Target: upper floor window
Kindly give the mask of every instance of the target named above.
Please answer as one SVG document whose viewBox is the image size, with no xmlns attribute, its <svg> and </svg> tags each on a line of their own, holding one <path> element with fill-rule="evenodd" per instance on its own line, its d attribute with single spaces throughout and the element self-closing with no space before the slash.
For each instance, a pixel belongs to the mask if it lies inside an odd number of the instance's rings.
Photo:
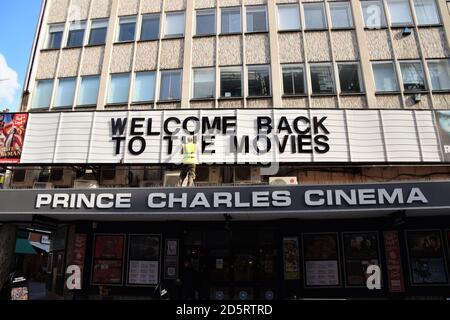
<svg viewBox="0 0 450 320">
<path fill-rule="evenodd" d="M 440 20 L 438 11 L 435 0 L 414 0 L 414 5 L 418 22 L 418 25 L 432 25 L 439 24 Z"/>
<path fill-rule="evenodd" d="M 305 94 L 305 85 L 304 70 L 303 66 L 299 65 L 282 65 L 283 83 L 283 91 L 285 95 L 292 95 Z"/>
<path fill-rule="evenodd" d="M 136 26 L 136 22 L 137 18 L 134 16 L 130 17 L 120 17 L 119 20 L 119 25 L 118 42 L 122 42 L 133 41 L 135 40 Z"/>
<path fill-rule="evenodd" d="M 296 4 L 292 5 L 279 5 L 278 8 L 278 26 L 279 30 L 283 31 L 286 30 L 299 30 L 300 28 L 300 21 L 299 6 Z"/>
<path fill-rule="evenodd" d="M 71 23 L 67 42 L 67 47 L 78 47 L 83 45 L 85 31 L 86 27 L 86 23 L 84 22 L 78 22 L 80 21 Z"/>
<path fill-rule="evenodd" d="M 89 45 L 98 45 L 105 44 L 106 40 L 107 31 L 108 25 L 108 20 L 95 20 L 97 21 L 92 21 L 90 35 L 89 41 Z"/>
<path fill-rule="evenodd" d="M 418 91 L 427 89 L 426 88 L 423 67 L 421 61 L 401 61 L 400 64 L 401 69 L 404 88 L 405 91 Z"/>
<path fill-rule="evenodd" d="M 225 34 L 230 33 L 240 33 L 242 30 L 241 13 L 241 9 L 236 7 L 237 8 L 222 8 L 221 13 L 221 33 Z"/>
<path fill-rule="evenodd" d="M 246 7 L 246 12 L 247 32 L 265 32 L 268 30 L 267 19 L 267 13 L 266 6 L 251 6 L 253 7 Z"/>
<path fill-rule="evenodd" d="M 248 66 L 248 82 L 249 96 L 271 96 L 270 70 L 269 66 L 265 65 L 261 66 L 260 65 L 256 66 Z"/>
<path fill-rule="evenodd" d="M 33 97 L 32 108 L 49 108 L 50 106 L 52 96 L 53 86 L 53 80 L 40 80 L 36 82 L 35 92 Z"/>
<path fill-rule="evenodd" d="M 165 26 L 165 37 L 180 37 L 184 36 L 185 24 L 185 17 L 184 12 L 177 12 L 173 13 L 167 13 L 166 15 Z"/>
<path fill-rule="evenodd" d="M 221 69 L 220 75 L 221 97 L 231 98 L 229 97 L 242 97 L 242 67 L 225 67 Z"/>
<path fill-rule="evenodd" d="M 64 24 L 59 24 L 57 25 L 50 25 L 48 31 L 48 38 L 46 44 L 46 49 L 60 49 L 62 44 L 62 40 L 64 31 Z"/>
<path fill-rule="evenodd" d="M 59 79 L 56 97 L 55 104 L 54 102 L 55 107 L 72 107 L 73 105 L 75 93 L 76 82 L 76 78 L 62 78 L 60 79 Z"/>
<path fill-rule="evenodd" d="M 212 35 L 216 33 L 216 24 L 215 11 L 214 9 L 210 10 L 206 10 L 197 10 L 196 15 L 196 35 L 200 36 L 203 35 Z"/>
<path fill-rule="evenodd" d="M 99 89 L 99 83 L 100 77 L 98 76 L 84 76 L 86 77 L 82 77 L 81 81 L 80 90 L 78 97 L 78 105 L 80 106 L 95 105 L 97 104 L 98 93 Z"/>
<path fill-rule="evenodd" d="M 161 71 L 161 78 L 160 99 L 161 101 L 176 100 L 181 100 L 181 70 L 172 70 L 168 71 Z"/>
<path fill-rule="evenodd" d="M 108 99 L 108 103 L 111 104 L 118 103 L 122 103 L 127 104 L 129 99 L 130 77 L 130 73 L 124 73 L 122 74 L 112 74 L 110 80 L 109 92 Z"/>
<path fill-rule="evenodd" d="M 319 4 L 304 4 L 305 26 L 306 29 L 323 29 L 327 28 L 327 23 L 326 21 L 324 5 L 321 3 L 317 3 Z"/>
<path fill-rule="evenodd" d="M 329 3 L 332 25 L 333 28 L 349 28 L 353 27 L 353 23 L 352 12 L 349 2 L 338 2 L 334 3 Z"/>
<path fill-rule="evenodd" d="M 399 26 L 412 25 L 413 23 L 409 2 L 409 0 L 389 0 L 387 1 L 389 12 L 391 26 Z"/>
<path fill-rule="evenodd" d="M 155 40 L 159 38 L 160 32 L 160 15 L 158 14 L 151 14 L 149 15 L 144 15 L 142 19 L 141 35 L 140 38 L 142 40 Z"/>
<path fill-rule="evenodd" d="M 373 70 L 376 89 L 377 92 L 387 92 L 398 91 L 398 85 L 393 63 L 391 62 L 372 62 L 372 68 Z"/>
<path fill-rule="evenodd" d="M 312 64 L 310 67 L 311 76 L 312 92 L 314 94 L 326 94 L 326 93 L 330 94 L 335 92 L 334 88 L 334 84 L 332 68 L 331 64 Z"/>
<path fill-rule="evenodd" d="M 154 101 L 155 83 L 155 72 L 138 72 L 136 74 L 134 87 L 133 100 L 134 103 L 143 102 L 149 102 Z"/>
<path fill-rule="evenodd" d="M 341 92 L 344 93 L 359 93 L 362 91 L 361 84 L 361 74 L 360 70 L 359 63 L 338 63 L 339 76 Z"/>
<path fill-rule="evenodd" d="M 432 85 L 432 90 L 450 90 L 450 60 L 428 60 L 428 66 L 430 74 Z"/>
<path fill-rule="evenodd" d="M 215 70 L 211 68 L 199 69 L 194 70 L 194 79 L 193 98 L 215 98 Z"/>
<path fill-rule="evenodd" d="M 386 20 L 384 8 L 382 1 L 360 1 L 361 5 L 364 19 L 365 27 L 373 29 L 381 28 L 386 26 Z"/>
</svg>

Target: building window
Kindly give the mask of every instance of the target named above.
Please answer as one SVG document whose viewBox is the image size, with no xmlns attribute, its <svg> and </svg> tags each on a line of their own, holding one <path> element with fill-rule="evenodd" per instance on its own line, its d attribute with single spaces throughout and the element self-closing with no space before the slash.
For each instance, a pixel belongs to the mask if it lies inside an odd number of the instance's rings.
<svg viewBox="0 0 450 320">
<path fill-rule="evenodd" d="M 387 1 L 389 12 L 391 26 L 405 26 L 412 25 L 413 23 L 411 12 L 409 4 L 409 0 L 389 0 Z"/>
<path fill-rule="evenodd" d="M 96 21 L 92 21 L 91 28 L 89 41 L 89 45 L 100 45 L 105 44 L 106 40 L 107 30 L 108 24 L 108 20 L 100 20 Z"/>
<path fill-rule="evenodd" d="M 98 76 L 86 76 L 81 79 L 80 91 L 78 99 L 78 105 L 80 106 L 91 105 L 95 105 L 97 104 L 97 100 L 99 88 L 99 81 L 100 77 Z"/>
<path fill-rule="evenodd" d="M 185 16 L 183 12 L 179 12 L 175 13 L 167 13 L 166 15 L 165 26 L 165 37 L 181 37 L 184 35 L 185 23 Z"/>
<path fill-rule="evenodd" d="M 318 65 L 311 65 L 310 70 L 311 68 L 311 72 L 312 92 L 314 94 L 324 94 L 328 93 L 329 94 L 334 93 L 334 82 L 333 77 L 332 66 L 328 64 L 320 64 Z"/>
<path fill-rule="evenodd" d="M 194 87 L 193 98 L 215 98 L 215 69 L 198 69 L 194 71 Z"/>
<path fill-rule="evenodd" d="M 134 86 L 133 101 L 134 103 L 145 102 L 150 102 L 154 101 L 155 83 L 156 75 L 155 77 L 155 72 L 138 72 L 136 74 Z"/>
<path fill-rule="evenodd" d="M 51 25 L 50 27 L 49 25 L 48 37 L 46 47 L 46 49 L 60 49 L 61 47 L 64 30 L 64 25 Z"/>
<path fill-rule="evenodd" d="M 270 70 L 269 66 L 266 65 L 262 66 L 248 66 L 248 83 L 249 95 L 250 97 L 254 96 L 258 97 L 259 96 L 271 96 L 270 74 Z"/>
<path fill-rule="evenodd" d="M 212 35 L 216 33 L 215 9 L 211 10 L 197 10 L 196 15 L 196 34 L 197 36 L 208 35 Z"/>
<path fill-rule="evenodd" d="M 161 71 L 161 82 L 160 99 L 161 101 L 176 100 L 181 100 L 181 70 L 173 70 L 171 71 Z"/>
<path fill-rule="evenodd" d="M 240 33 L 242 29 L 241 16 L 241 9 L 239 8 L 223 8 L 221 11 L 221 33 L 225 34 L 230 33 Z"/>
<path fill-rule="evenodd" d="M 300 23 L 299 6 L 297 5 L 279 5 L 278 8 L 278 26 L 279 30 L 283 31 L 286 30 L 299 30 L 300 28 Z"/>
<path fill-rule="evenodd" d="M 220 73 L 221 89 L 221 97 L 227 97 L 225 98 L 234 97 L 242 97 L 242 71 L 241 67 L 228 67 L 226 68 L 222 68 Z"/>
<path fill-rule="evenodd" d="M 76 78 L 61 78 L 63 79 L 59 79 L 56 98 L 55 103 L 55 107 L 72 107 L 73 105 L 75 92 L 76 82 Z"/>
<path fill-rule="evenodd" d="M 349 2 L 339 2 L 335 3 L 331 3 L 329 4 L 332 24 L 332 28 L 351 28 L 353 27 L 353 23 L 352 12 Z"/>
<path fill-rule="evenodd" d="M 123 17 L 119 18 L 119 25 L 118 42 L 122 42 L 133 41 L 135 40 L 136 26 L 136 22 L 137 18 L 134 16 L 132 17 Z"/>
<path fill-rule="evenodd" d="M 265 32 L 268 30 L 267 21 L 267 16 L 266 7 L 264 6 L 256 6 L 254 7 L 247 7 L 246 10 L 247 28 L 247 32 Z"/>
<path fill-rule="evenodd" d="M 149 15 L 144 15 L 142 21 L 141 34 L 140 39 L 144 41 L 147 40 L 155 40 L 159 38 L 160 30 L 160 15 L 158 14 L 153 14 Z"/>
<path fill-rule="evenodd" d="M 32 108 L 49 108 L 50 106 L 52 96 L 53 86 L 53 80 L 41 80 L 36 83 L 35 91 L 33 99 Z"/>
<path fill-rule="evenodd" d="M 115 104 L 122 103 L 127 104 L 129 99 L 130 75 L 128 72 L 123 74 L 115 74 L 111 75 L 110 82 L 108 101 L 109 104 Z"/>
<path fill-rule="evenodd" d="M 405 62 L 400 62 L 401 69 L 404 88 L 405 91 L 418 91 L 426 89 L 423 69 L 421 61 L 407 61 Z"/>
<path fill-rule="evenodd" d="M 282 65 L 283 81 L 283 91 L 285 95 L 294 95 L 305 94 L 305 87 L 304 70 L 303 66 L 295 65 Z"/>
<path fill-rule="evenodd" d="M 365 27 L 375 29 L 381 28 L 386 26 L 386 19 L 385 15 L 384 8 L 382 1 L 360 1 L 361 5 L 364 19 Z"/>
<path fill-rule="evenodd" d="M 361 84 L 361 75 L 360 68 L 358 63 L 339 63 L 338 66 L 340 83 L 341 93 L 359 93 L 362 91 Z"/>
<path fill-rule="evenodd" d="M 440 24 L 440 20 L 438 11 L 435 0 L 414 0 L 414 5 L 418 22 L 418 25 L 431 25 Z"/>
<path fill-rule="evenodd" d="M 398 85 L 395 71 L 394 70 L 394 66 L 392 62 L 372 62 L 372 67 L 374 75 L 375 83 L 377 92 L 387 92 L 398 91 Z"/>
<path fill-rule="evenodd" d="M 327 24 L 325 14 L 324 5 L 322 4 L 304 4 L 305 26 L 306 29 L 325 29 L 327 28 Z"/>
<path fill-rule="evenodd" d="M 84 22 L 73 22 L 70 26 L 68 38 L 67 43 L 67 47 L 78 47 L 83 45 L 85 31 L 86 27 L 86 23 Z"/>
<path fill-rule="evenodd" d="M 430 74 L 432 85 L 432 90 L 450 90 L 450 60 L 433 60 L 428 62 L 428 66 Z"/>
</svg>

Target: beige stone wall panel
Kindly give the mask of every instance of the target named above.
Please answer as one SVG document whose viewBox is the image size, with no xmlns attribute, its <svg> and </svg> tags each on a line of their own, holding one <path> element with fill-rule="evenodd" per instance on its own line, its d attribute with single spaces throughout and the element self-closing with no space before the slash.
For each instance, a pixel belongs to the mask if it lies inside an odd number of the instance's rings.
<svg viewBox="0 0 450 320">
<path fill-rule="evenodd" d="M 59 70 L 59 77 L 73 77 L 78 75 L 78 71 L 81 55 L 81 53 L 82 49 L 78 48 L 74 49 L 70 49 L 64 50 L 62 52 Z"/>
<path fill-rule="evenodd" d="M 96 75 L 101 73 L 103 61 L 104 53 L 104 47 L 101 46 L 97 47 L 91 47 L 85 48 L 85 52 L 84 52 L 81 71 L 81 75 Z"/>
<path fill-rule="evenodd" d="M 377 104 L 376 108 L 387 109 L 399 109 L 402 107 L 402 103 L 401 96 L 399 95 L 380 95 L 376 97 Z"/>
<path fill-rule="evenodd" d="M 420 28 L 419 31 L 419 36 L 423 49 L 423 53 L 426 58 L 444 58 L 450 56 L 450 52 L 449 47 L 447 43 L 444 30 L 441 28 Z"/>
<path fill-rule="evenodd" d="M 236 35 L 238 36 L 225 36 L 219 37 L 219 65 L 223 66 L 224 65 L 241 65 L 243 60 L 242 58 L 243 44 L 242 36 Z"/>
<path fill-rule="evenodd" d="M 161 56 L 161 60 L 160 65 L 161 69 L 172 69 L 183 68 L 184 50 L 184 39 L 176 39 L 174 40 L 166 40 L 162 41 Z"/>
<path fill-rule="evenodd" d="M 305 35 L 306 43 L 307 60 L 311 61 L 331 61 L 330 43 L 328 33 L 326 32 L 307 32 Z"/>
<path fill-rule="evenodd" d="M 269 36 L 265 34 L 256 34 L 252 35 L 246 35 L 246 64 L 261 64 L 270 63 L 270 49 Z"/>
<path fill-rule="evenodd" d="M 111 8 L 112 4 L 112 0 L 92 0 L 93 2 L 92 9 L 91 18 L 95 19 L 98 18 L 105 18 L 110 16 Z"/>
<path fill-rule="evenodd" d="M 450 107 L 450 94 L 433 94 L 434 106 L 435 109 L 449 109 Z"/>
<path fill-rule="evenodd" d="M 138 13 L 139 7 L 139 0 L 119 0 L 119 5 L 118 14 L 119 16 L 134 15 Z"/>
<path fill-rule="evenodd" d="M 40 53 L 38 61 L 38 66 L 37 70 L 36 79 L 47 79 L 54 78 L 56 75 L 56 70 L 60 51 L 44 51 Z"/>
<path fill-rule="evenodd" d="M 69 11 L 70 17 L 73 20 L 87 20 L 89 16 L 89 12 L 91 1 L 92 0 L 72 0 L 71 6 L 71 10 Z"/>
<path fill-rule="evenodd" d="M 190 0 L 165 0 L 164 3 L 164 10 L 167 11 L 172 11 L 185 10 L 186 8 L 186 1 L 192 1 Z"/>
<path fill-rule="evenodd" d="M 244 104 L 243 100 L 219 100 L 219 102 L 218 107 L 221 109 L 228 109 L 239 108 L 243 108 L 244 106 Z"/>
<path fill-rule="evenodd" d="M 193 42 L 192 63 L 193 67 L 198 67 L 215 66 L 216 62 L 216 37 L 202 37 L 200 38 L 194 38 Z"/>
<path fill-rule="evenodd" d="M 369 57 L 371 60 L 375 60 L 392 59 L 393 55 L 393 51 L 391 43 L 389 37 L 389 30 L 366 30 L 365 35 L 367 48 L 369 53 Z"/>
<path fill-rule="evenodd" d="M 163 8 L 163 0 L 141 0 L 142 3 L 141 6 L 142 13 L 150 13 L 161 12 Z"/>
<path fill-rule="evenodd" d="M 210 8 L 215 8 L 217 3 L 217 1 L 215 0 L 196 0 L 194 4 L 195 5 L 195 9 Z"/>
<path fill-rule="evenodd" d="M 403 36 L 403 29 L 399 30 L 399 29 L 392 30 L 393 42 L 393 46 L 395 54 L 398 59 L 419 59 L 420 57 L 418 44 L 415 32 L 416 31 L 412 30 L 412 34 L 408 36 Z"/>
<path fill-rule="evenodd" d="M 130 43 L 131 44 L 116 44 L 113 48 L 111 64 L 110 69 L 110 73 L 115 73 L 130 72 L 132 68 L 133 52 L 134 48 L 134 44 Z"/>
<path fill-rule="evenodd" d="M 359 60 L 359 56 L 357 40 L 356 35 L 353 31 L 332 31 L 332 39 L 334 56 L 337 61 L 342 61 Z"/>
<path fill-rule="evenodd" d="M 136 64 L 135 67 L 136 71 L 156 70 L 157 68 L 158 49 L 159 45 L 157 41 L 152 41 L 150 42 L 141 42 L 137 44 Z"/>
<path fill-rule="evenodd" d="M 283 98 L 282 103 L 283 104 L 282 107 L 285 108 L 308 108 L 308 100 L 306 97 L 302 98 Z"/>
<path fill-rule="evenodd" d="M 66 19 L 69 6 L 69 0 L 52 0 L 50 4 L 48 18 L 48 23 L 57 23 L 64 22 Z"/>
<path fill-rule="evenodd" d="M 279 54 L 281 63 L 290 63 L 303 62 L 304 60 L 303 51 L 304 53 L 302 37 L 301 33 L 297 32 L 298 33 L 279 33 Z"/>
<path fill-rule="evenodd" d="M 324 108 L 322 109 L 331 108 L 337 108 L 338 106 L 337 97 L 312 97 L 311 100 L 311 107 L 314 108 Z"/>
<path fill-rule="evenodd" d="M 247 102 L 247 107 L 250 108 L 272 108 L 273 106 L 273 104 L 272 99 L 248 99 Z"/>
<path fill-rule="evenodd" d="M 340 108 L 357 109 L 362 109 L 367 108 L 367 100 L 365 96 L 341 96 L 340 99 Z"/>
</svg>

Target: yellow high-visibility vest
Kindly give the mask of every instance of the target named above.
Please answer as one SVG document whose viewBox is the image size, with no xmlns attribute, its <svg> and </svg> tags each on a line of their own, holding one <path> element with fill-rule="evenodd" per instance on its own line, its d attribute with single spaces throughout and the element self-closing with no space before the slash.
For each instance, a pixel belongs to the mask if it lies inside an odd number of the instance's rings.
<svg viewBox="0 0 450 320">
<path fill-rule="evenodd" d="M 188 143 L 183 146 L 183 164 L 197 164 L 196 156 L 195 151 L 196 148 L 194 143 Z"/>
</svg>

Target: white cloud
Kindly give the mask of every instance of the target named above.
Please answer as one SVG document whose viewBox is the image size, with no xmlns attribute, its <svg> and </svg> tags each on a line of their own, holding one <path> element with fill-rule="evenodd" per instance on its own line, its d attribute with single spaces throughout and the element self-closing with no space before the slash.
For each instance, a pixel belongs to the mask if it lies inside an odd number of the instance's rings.
<svg viewBox="0 0 450 320">
<path fill-rule="evenodd" d="M 18 76 L 17 72 L 9 67 L 7 63 L 6 59 L 0 52 L 0 108 L 5 107 L 11 107 L 3 104 L 12 104 L 15 100 L 16 94 L 20 87 L 18 80 Z"/>
</svg>

